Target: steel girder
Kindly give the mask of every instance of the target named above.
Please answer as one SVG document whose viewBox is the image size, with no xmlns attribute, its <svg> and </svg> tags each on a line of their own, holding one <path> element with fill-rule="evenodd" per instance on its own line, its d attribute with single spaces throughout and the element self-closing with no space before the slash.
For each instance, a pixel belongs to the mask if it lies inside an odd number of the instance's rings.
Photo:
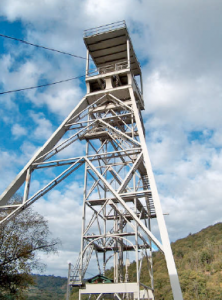
<svg viewBox="0 0 222 300">
<path fill-rule="evenodd" d="M 175 300 L 182 300 L 182 294 L 163 214 L 145 140 L 145 132 L 141 112 L 143 105 L 142 96 L 129 67 L 130 63 L 129 52 L 130 43 L 127 38 L 128 68 L 122 71 L 118 62 L 118 70 L 104 75 L 100 75 L 92 77 L 92 85 L 101 88 L 95 92 L 89 90 L 86 95 L 39 151 L 33 157 L 0 197 L 0 226 L 4 224 L 38 199 L 66 180 L 70 183 L 74 180 L 84 182 L 83 191 L 83 203 L 81 245 L 79 256 L 75 266 L 70 265 L 69 270 L 67 296 L 68 300 L 70 286 L 80 286 L 80 294 L 95 294 L 97 299 L 108 293 L 119 299 L 134 298 L 154 299 L 154 288 L 152 258 L 153 244 L 164 253 L 166 261 L 172 289 Z M 96 272 L 93 263 L 98 269 L 98 273 L 105 277 L 107 269 L 113 266 L 113 283 L 109 285 L 103 284 L 95 291 L 94 287 L 85 283 L 85 276 L 90 265 L 92 270 Z M 136 263 L 136 278 L 134 283 L 129 283 L 128 262 L 133 256 Z M 149 287 L 142 283 L 140 278 L 142 265 L 146 264 L 150 276 Z M 162 244 L 151 231 L 151 222 L 152 218 L 157 218 Z M 22 189 L 23 195 L 22 201 L 16 203 L 11 200 L 14 194 Z M 39 190 L 32 189 L 33 178 L 39 180 L 44 179 Z M 54 177 L 50 179 L 45 170 L 53 170 Z M 85 151 L 80 151 L 79 157 L 74 154 L 85 145 Z M 128 79 L 126 84 L 121 83 L 121 75 Z M 84 176 L 80 176 L 80 168 L 84 168 Z M 116 87 L 112 87 L 112 82 L 115 78 Z M 91 80 L 87 77 L 88 88 Z M 76 174 L 78 180 L 72 177 Z"/>
<path fill-rule="evenodd" d="M 88 98 L 83 98 L 80 104 L 63 123 L 57 131 L 21 172 L 2 196 L 0 201 L 1 217 L 1 224 L 4 224 L 25 208 L 44 195 L 83 165 L 85 165 L 85 178 L 83 212 L 82 246 L 77 265 L 72 272 L 70 279 L 70 285 L 82 284 L 93 251 L 103 255 L 102 262 L 103 268 L 99 267 L 105 275 L 107 253 L 114 252 L 115 282 L 124 282 L 123 270 L 124 266 L 123 253 L 129 251 L 136 251 L 138 281 L 140 282 L 139 275 L 139 262 L 138 251 L 142 249 L 143 256 L 146 256 L 151 277 L 151 285 L 153 285 L 152 264 L 152 242 L 166 255 L 168 242 L 162 245 L 151 232 L 150 219 L 157 217 L 159 223 L 162 240 L 166 240 L 165 224 L 162 213 L 146 146 L 140 115 L 133 93 L 130 89 L 131 98 L 127 105 L 122 101 L 109 93 L 101 97 L 91 105 L 86 104 Z M 33 173 L 43 169 L 53 168 L 64 167 L 66 168 L 47 184 L 29 197 L 29 192 L 32 182 L 31 178 Z M 58 154 L 70 147 L 77 141 L 85 141 L 87 145 L 87 150 L 85 156 L 58 159 Z M 22 180 L 25 181 L 23 202 L 14 204 L 5 202 L 21 185 Z M 64 140 L 64 133 L 71 132 L 68 137 Z M 173 264 L 169 261 L 168 270 L 172 269 Z M 174 276 L 176 271 L 170 271 Z M 132 237 L 136 241 L 132 244 Z"/>
<path fill-rule="evenodd" d="M 151 290 L 153 290 L 152 259 L 152 242 L 165 254 L 172 285 L 176 277 L 176 271 L 155 183 L 146 146 L 142 122 L 133 91 L 129 88 L 131 98 L 127 104 L 110 93 L 103 95 L 90 105 L 87 105 L 87 97 L 83 98 L 79 105 L 63 123 L 56 132 L 30 161 L 2 196 L 0 201 L 1 217 L 0 223 L 4 225 L 9 220 L 60 183 L 83 165 L 85 166 L 84 200 L 83 207 L 82 246 L 76 268 L 71 269 L 70 285 L 81 285 L 92 255 L 93 250 L 97 255 L 98 269 L 105 274 L 108 253 L 112 251 L 114 258 L 114 282 L 124 282 L 124 270 L 123 252 L 132 251 L 136 252 L 137 272 L 137 281 L 140 282 L 139 273 L 139 266 L 142 262 L 138 255 L 138 251 L 142 249 L 143 256 L 146 256 L 151 278 Z M 32 174 L 43 169 L 54 168 L 62 167 L 66 168 L 47 184 L 29 197 L 29 192 L 32 182 Z M 77 141 L 86 141 L 86 152 L 84 156 L 58 159 L 58 154 L 70 147 Z M 10 198 L 24 181 L 24 194 L 22 203 L 6 203 Z M 157 217 L 163 244 L 158 241 L 151 231 L 150 220 Z M 98 256 L 102 254 L 102 267 L 100 267 L 101 261 Z M 68 137 L 64 139 L 64 133 L 68 133 Z"/>
</svg>

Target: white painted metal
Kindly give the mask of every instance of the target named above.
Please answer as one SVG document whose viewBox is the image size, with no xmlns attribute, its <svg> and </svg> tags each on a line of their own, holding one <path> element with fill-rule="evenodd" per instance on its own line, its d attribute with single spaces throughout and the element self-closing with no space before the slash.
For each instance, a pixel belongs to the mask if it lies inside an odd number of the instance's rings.
<svg viewBox="0 0 222 300">
<path fill-rule="evenodd" d="M 49 151 L 48 150 L 53 148 L 56 143 L 62 138 L 65 133 L 65 126 L 69 120 L 73 118 L 75 116 L 82 110 L 87 107 L 87 104 L 85 96 L 80 102 L 73 110 L 65 120 L 60 126 L 53 134 L 44 145 L 42 148 L 40 148 L 30 161 L 27 164 L 8 187 L 2 194 L 0 197 L 0 207 L 6 204 L 9 199 L 14 195 L 24 182 L 26 178 L 26 175 L 27 171 L 32 165 L 35 161 L 37 159 L 41 156 L 42 156 Z"/>
<path fill-rule="evenodd" d="M 137 292 L 138 288 L 138 284 L 136 283 L 122 283 L 106 284 L 102 283 L 104 284 L 86 284 L 85 288 L 84 290 L 80 290 L 80 293 L 85 294 L 93 294 L 108 293 L 112 294 L 115 290 L 115 293 L 132 293 Z"/>
<path fill-rule="evenodd" d="M 130 45 L 129 38 L 127 38 L 127 60 L 128 64 L 127 62 L 127 67 L 130 68 Z"/>
<path fill-rule="evenodd" d="M 71 263 L 69 263 L 68 268 L 68 274 L 67 287 L 66 296 L 66 300 L 69 300 L 70 296 L 70 284 L 69 286 L 70 278 L 71 270 L 72 266 Z"/>
<path fill-rule="evenodd" d="M 86 63 L 86 78 L 88 76 L 89 72 L 89 50 L 87 49 Z"/>
<path fill-rule="evenodd" d="M 95 294 L 98 300 L 110 292 L 113 298 L 122 299 L 154 299 L 155 294 L 153 281 L 152 248 L 153 243 L 164 253 L 166 261 L 173 293 L 175 300 L 183 299 L 164 218 L 146 145 L 141 111 L 144 107 L 142 91 L 142 73 L 137 59 L 124 21 L 86 31 L 84 41 L 87 48 L 86 76 L 87 94 L 40 150 L 33 157 L 0 198 L 0 209 L 1 223 L 3 225 L 21 211 L 55 187 L 81 167 L 85 166 L 83 194 L 83 210 L 80 255 L 74 267 L 69 264 L 69 270 L 67 290 L 67 300 L 70 293 L 70 286 L 80 286 L 79 300 L 84 293 L 90 295 Z M 53 167 L 56 173 L 55 178 L 34 194 L 30 195 L 32 185 L 33 175 Z M 99 269 L 91 268 L 95 275 L 99 274 L 96 280 L 106 281 L 106 270 L 110 268 L 112 261 L 114 269 L 114 283 L 105 283 L 98 285 L 86 283 L 85 278 L 91 263 Z M 66 149 L 77 143 L 86 143 L 86 152 L 78 157 L 57 157 L 57 155 L 65 155 Z M 25 181 L 22 203 L 13 204 L 9 200 Z M 142 264 L 147 266 L 150 277 L 150 287 L 143 284 L 140 278 Z M 151 230 L 151 219 L 157 217 L 162 243 L 162 245 Z M 136 260 L 136 279 L 133 283 L 128 273 L 129 259 Z M 89 54 L 97 67 L 93 76 L 89 70 Z M 140 76 L 140 89 L 135 79 L 134 76 Z"/>
<path fill-rule="evenodd" d="M 172 289 L 174 297 L 174 299 L 182 300 L 183 298 L 181 290 L 178 276 L 174 259 L 167 230 L 164 218 L 156 185 L 149 157 L 148 151 L 146 146 L 145 137 L 142 128 L 141 121 L 138 109 L 135 101 L 132 101 L 132 105 L 134 110 L 135 116 L 141 143 L 143 150 L 144 159 L 152 191 L 153 199 L 157 217 L 159 228 L 165 256 L 168 270 Z M 132 99 L 134 98 L 134 93 L 131 87 L 130 92 Z"/>
<path fill-rule="evenodd" d="M 158 248 L 163 251 L 162 245 L 160 243 L 155 237 L 149 230 L 142 222 L 137 216 L 128 206 L 125 202 L 119 195 L 111 186 L 105 179 L 97 170 L 87 158 L 85 158 L 88 164 L 97 176 L 103 181 L 107 188 L 113 195 L 116 199 L 118 199 L 120 204 L 122 204 L 122 205 L 132 218 L 137 224 L 137 225 L 141 227 L 141 228 Z"/>
</svg>

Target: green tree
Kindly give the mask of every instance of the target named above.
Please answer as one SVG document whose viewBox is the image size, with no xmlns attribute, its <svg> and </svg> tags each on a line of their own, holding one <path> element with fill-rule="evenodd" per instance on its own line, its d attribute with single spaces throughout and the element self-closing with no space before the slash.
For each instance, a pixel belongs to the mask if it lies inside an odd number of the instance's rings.
<svg viewBox="0 0 222 300">
<path fill-rule="evenodd" d="M 60 240 L 56 239 L 51 239 L 47 221 L 41 215 L 34 211 L 29 207 L 10 221 L 4 226 L 0 228 L 0 299 L 22 299 L 22 292 L 26 289 L 28 285 L 33 283 L 33 278 L 30 273 L 34 269 L 41 271 L 44 269 L 45 265 L 39 261 L 37 253 L 40 251 L 48 254 L 52 252 L 56 252 L 56 246 Z M 16 196 L 16 201 L 19 199 Z"/>
</svg>

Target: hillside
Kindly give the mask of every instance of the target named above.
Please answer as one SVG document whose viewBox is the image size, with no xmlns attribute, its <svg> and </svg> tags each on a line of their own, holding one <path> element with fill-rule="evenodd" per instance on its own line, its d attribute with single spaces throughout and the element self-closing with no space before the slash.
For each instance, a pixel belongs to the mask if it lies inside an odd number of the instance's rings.
<svg viewBox="0 0 222 300">
<path fill-rule="evenodd" d="M 197 299 L 222 300 L 222 223 L 218 223 L 213 226 L 208 227 L 195 234 L 190 234 L 185 238 L 178 240 L 172 244 L 172 247 L 179 275 L 181 286 L 183 292 L 184 300 Z M 169 287 L 169 282 L 166 271 L 165 262 L 162 253 L 154 253 L 154 261 L 156 296 L 156 300 L 170 300 L 172 297 Z M 142 278 L 146 278 L 146 270 L 143 270 Z"/>
<path fill-rule="evenodd" d="M 219 223 L 206 228 L 195 234 L 190 234 L 185 238 L 177 240 L 172 246 L 177 267 L 180 279 L 181 287 L 183 292 L 184 300 L 222 300 L 222 223 Z M 50 299 L 59 300 L 65 300 L 66 286 L 67 279 L 61 277 L 37 275 L 33 275 L 37 284 L 29 288 L 27 300 L 46 300 Z M 161 253 L 155 252 L 153 256 L 155 287 L 155 300 L 172 300 L 172 296 L 164 258 Z M 150 286 L 149 277 L 144 263 L 141 273 L 142 282 Z M 129 268 L 129 276 L 131 281 L 135 281 L 135 263 L 132 263 Z M 76 287 L 72 292 L 71 300 L 78 299 L 78 290 Z M 109 270 L 106 275 L 112 279 L 112 270 Z"/>
<path fill-rule="evenodd" d="M 174 243 L 172 243 L 172 247 L 179 275 L 181 286 L 183 292 L 184 300 L 200 300 L 222 300 L 222 222 L 208 227 L 195 234 L 190 234 L 185 238 L 178 240 Z M 173 300 L 172 296 L 165 261 L 163 255 L 159 252 L 155 252 L 153 259 L 154 270 L 155 290 L 155 300 Z M 150 285 L 147 269 L 142 268 L 141 275 L 142 282 L 148 285 Z M 135 263 L 132 263 L 129 268 L 129 274 L 131 282 L 136 280 Z M 78 299 L 78 292 L 76 288 L 73 292 L 71 299 Z M 112 270 L 109 270 L 106 275 L 112 279 Z"/>
<path fill-rule="evenodd" d="M 58 300 L 65 299 L 66 287 L 67 282 L 67 278 L 56 276 L 37 275 L 33 275 L 35 283 L 32 287 L 31 285 L 29 289 L 27 292 L 25 300 L 49 300 L 53 299 L 54 300 Z"/>
</svg>

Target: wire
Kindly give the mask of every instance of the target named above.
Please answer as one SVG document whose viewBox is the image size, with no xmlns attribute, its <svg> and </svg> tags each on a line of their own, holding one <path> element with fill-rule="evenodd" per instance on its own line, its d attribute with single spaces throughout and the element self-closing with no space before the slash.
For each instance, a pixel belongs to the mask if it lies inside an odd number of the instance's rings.
<svg viewBox="0 0 222 300">
<path fill-rule="evenodd" d="M 39 45 L 28 42 L 24 40 L 23 40 L 13 37 L 1 34 L 0 35 L 0 36 L 6 38 L 18 41 L 35 47 L 42 48 L 46 50 L 57 52 L 63 54 L 68 55 L 73 57 L 82 59 L 87 60 L 87 58 L 80 56 L 72 54 L 62 51 L 54 49 Z M 91 60 L 90 58 L 89 60 Z"/>
<path fill-rule="evenodd" d="M 34 89 L 57 84 L 70 81 L 81 78 L 85 77 L 87 75 L 79 75 L 81 76 L 74 77 L 67 79 L 54 82 L 40 85 L 31 87 L 23 88 L 14 90 L 4 91 L 5 92 L 0 92 L 0 95 L 16 92 L 18 92 L 26 90 Z M 92 70 L 94 71 L 88 72 L 88 75 L 93 74 L 97 72 L 97 70 Z"/>
<path fill-rule="evenodd" d="M 36 86 L 30 87 L 14 90 L 7 91 L 3 92 L 0 92 L 0 95 L 16 92 L 20 92 L 21 91 L 34 89 L 44 87 L 53 85 L 69 81 L 74 80 L 76 79 L 85 77 L 85 75 L 80 75 L 82 76 L 79 76 L 63 80 L 57 81 L 52 83 L 44 84 Z"/>
</svg>

